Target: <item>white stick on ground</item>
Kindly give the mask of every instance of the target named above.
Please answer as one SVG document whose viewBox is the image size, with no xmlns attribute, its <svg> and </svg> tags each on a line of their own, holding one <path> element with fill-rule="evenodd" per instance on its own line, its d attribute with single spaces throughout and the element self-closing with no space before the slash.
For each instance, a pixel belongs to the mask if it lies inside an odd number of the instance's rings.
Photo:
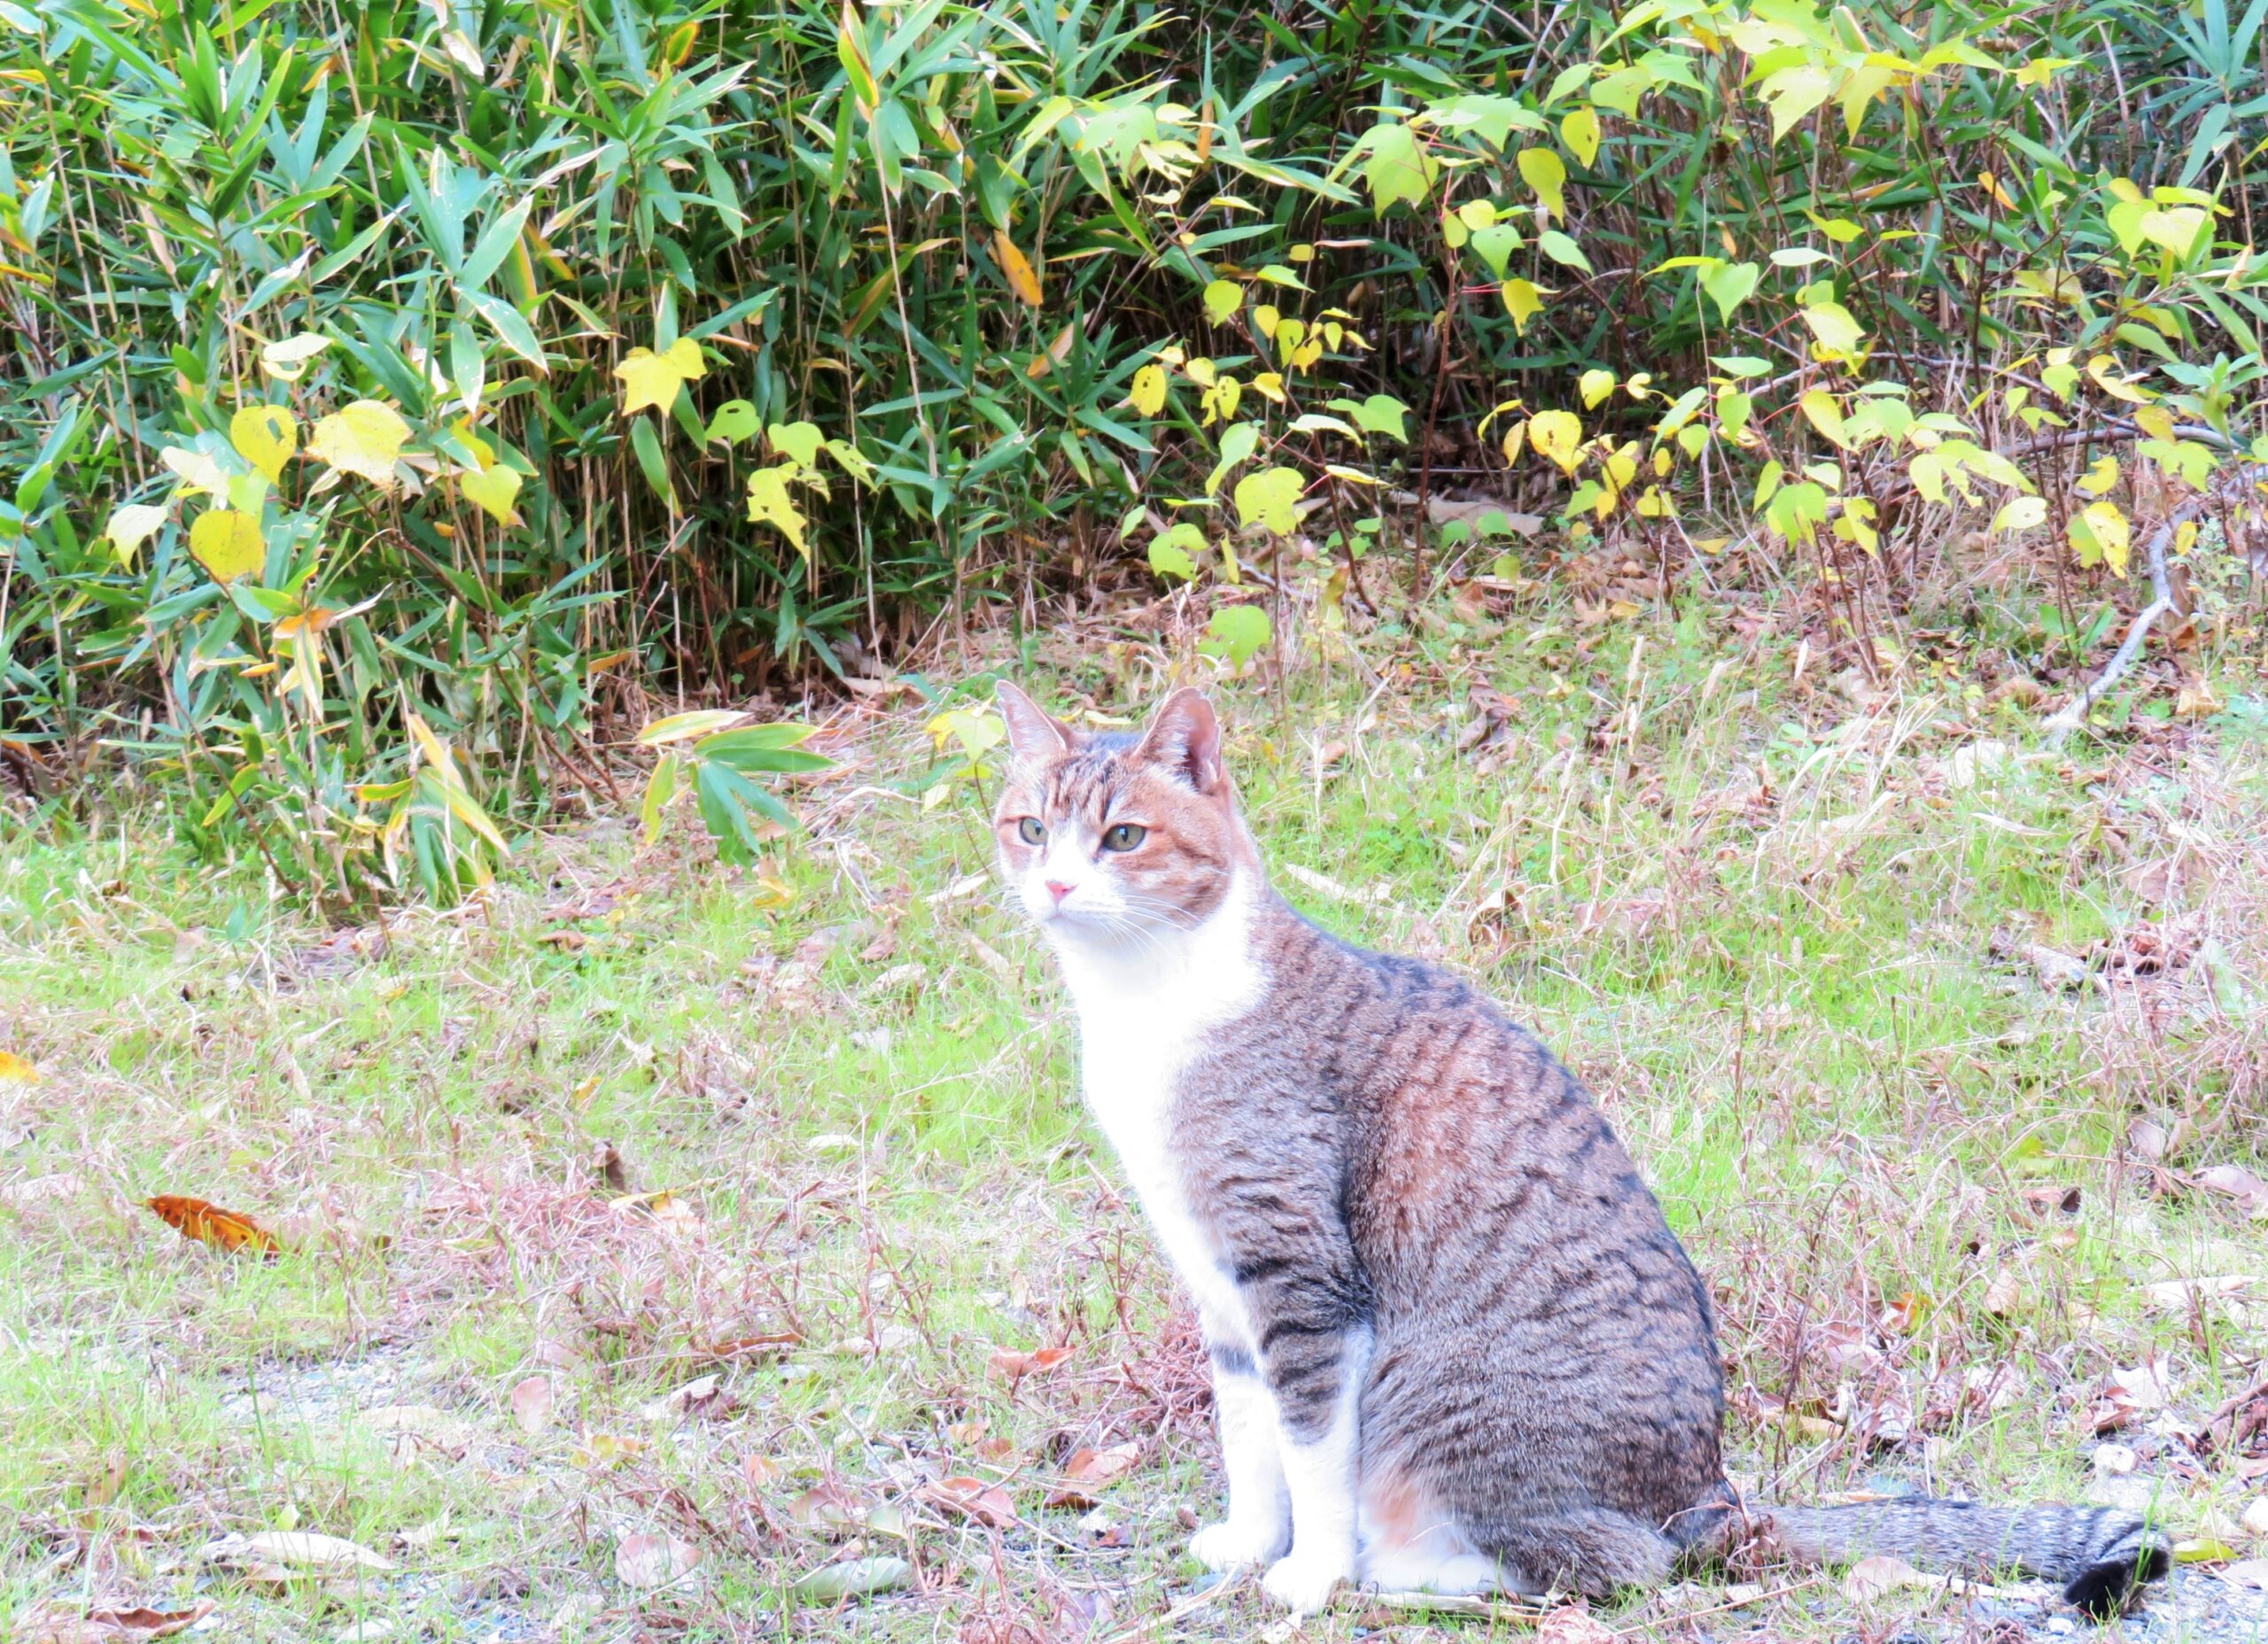
<svg viewBox="0 0 2268 1644">
<path fill-rule="evenodd" d="M 2166 563 L 2166 554 L 2179 527 L 2201 513 L 2209 499 L 2201 495 L 2177 510 L 2150 536 L 2146 544 L 2146 559 L 2152 580 L 2155 599 L 2133 619 L 2119 648 L 2098 675 L 2071 702 L 2047 720 L 2043 727 L 2051 744 L 2061 742 L 2070 733 L 2085 724 L 2096 702 L 2132 668 L 2155 623 L 2176 607 Z"/>
</svg>

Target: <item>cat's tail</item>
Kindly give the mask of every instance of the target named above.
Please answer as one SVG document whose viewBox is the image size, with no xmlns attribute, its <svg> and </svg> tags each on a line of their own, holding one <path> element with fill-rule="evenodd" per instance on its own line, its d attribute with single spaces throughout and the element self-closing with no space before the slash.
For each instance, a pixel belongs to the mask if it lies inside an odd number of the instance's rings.
<svg viewBox="0 0 2268 1644">
<path fill-rule="evenodd" d="M 1882 1554 L 1923 1565 L 1978 1572 L 2015 1570 L 2062 1585 L 2067 1600 L 2098 1620 L 2116 1615 L 2135 1588 L 2164 1574 L 2171 1561 L 2170 1544 L 2147 1521 L 2131 1513 L 2103 1508 L 2052 1505 L 2004 1508 L 1931 1497 L 1903 1497 L 1839 1505 L 1750 1507 L 1749 1526 L 1765 1530 L 1780 1552 L 1797 1563 L 1840 1564 Z"/>
</svg>

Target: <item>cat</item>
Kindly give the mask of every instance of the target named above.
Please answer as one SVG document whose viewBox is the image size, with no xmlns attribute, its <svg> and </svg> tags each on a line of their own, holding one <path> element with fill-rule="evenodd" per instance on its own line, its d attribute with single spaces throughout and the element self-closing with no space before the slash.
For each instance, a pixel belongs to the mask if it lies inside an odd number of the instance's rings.
<svg viewBox="0 0 2268 1644">
<path fill-rule="evenodd" d="M 1625 1150 L 1573 1074 L 1486 998 L 1441 968 L 1355 949 L 1315 927 L 1273 892 L 1223 762 L 1220 722 L 1201 692 L 1175 691 L 1139 734 L 1075 731 L 1004 680 L 998 689 L 1010 752 L 994 820 L 1006 878 L 1056 956 L 1079 1017 L 1084 1095 L 1194 1304 L 1209 1360 L 1228 1498 L 1225 1516 L 1196 1532 L 1190 1552 L 1216 1571 L 1262 1565 L 1264 1592 L 1299 1615 L 1320 1610 L 1342 1584 L 1465 1594 L 1570 1590 L 1596 1596 L 1654 1582 L 1760 1533 L 1790 1558 L 1820 1563 L 1884 1553 L 1977 1571 L 2011 1566 L 2062 1583 L 2071 1601 L 2103 1617 L 2167 1567 L 2167 1544 L 2132 1514 L 2064 1506 L 2006 1509 L 1922 1497 L 1840 1506 L 1744 1508 L 1721 1470 L 1722 1375 L 1709 1294 Z"/>
</svg>

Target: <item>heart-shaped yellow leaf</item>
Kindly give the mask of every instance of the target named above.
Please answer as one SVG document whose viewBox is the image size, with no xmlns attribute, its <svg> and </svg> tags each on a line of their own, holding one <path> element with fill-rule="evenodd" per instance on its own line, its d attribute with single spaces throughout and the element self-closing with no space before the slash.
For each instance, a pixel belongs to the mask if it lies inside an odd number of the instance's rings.
<svg viewBox="0 0 2268 1644">
<path fill-rule="evenodd" d="M 1557 410 L 1538 412 L 1527 423 L 1528 441 L 1533 447 L 1572 477 L 1578 463 L 1583 430 L 1580 420 L 1572 413 Z"/>
<path fill-rule="evenodd" d="M 272 484 L 280 484 L 286 465 L 298 446 L 298 426 L 287 409 L 279 406 L 261 404 L 242 407 L 233 416 L 229 432 L 235 449 Z"/>
<path fill-rule="evenodd" d="M 648 407 L 665 412 L 675 401 L 683 384 L 705 376 L 705 364 L 698 343 L 690 337 L 680 337 L 660 354 L 644 347 L 630 350 L 613 372 L 625 384 L 621 415 L 628 415 Z"/>
<path fill-rule="evenodd" d="M 410 433 L 409 428 L 394 409 L 382 401 L 357 400 L 316 423 L 310 446 L 311 453 L 332 468 L 358 475 L 386 491 L 395 485 L 394 464 Z"/>
<path fill-rule="evenodd" d="M 510 526 L 518 521 L 514 502 L 524 481 L 517 471 L 500 463 L 480 470 L 461 469 L 457 480 L 462 495 L 485 510 L 501 524 Z"/>
<path fill-rule="evenodd" d="M 198 517 L 190 530 L 190 552 L 216 580 L 224 584 L 260 570 L 264 566 L 266 549 L 259 522 L 249 515 L 234 509 L 212 509 Z"/>
</svg>

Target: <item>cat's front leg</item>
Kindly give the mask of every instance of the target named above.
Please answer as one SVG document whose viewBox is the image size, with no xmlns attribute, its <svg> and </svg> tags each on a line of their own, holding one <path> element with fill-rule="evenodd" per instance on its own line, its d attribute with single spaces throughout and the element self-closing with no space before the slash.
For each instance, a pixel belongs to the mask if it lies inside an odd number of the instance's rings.
<svg viewBox="0 0 2268 1644">
<path fill-rule="evenodd" d="M 1291 1550 L 1263 1575 L 1263 1590 L 1299 1616 L 1324 1609 L 1338 1586 L 1356 1580 L 1359 1404 L 1371 1339 L 1366 1324 L 1345 1320 L 1327 1321 L 1328 1307 L 1322 1314 L 1278 1315 L 1261 1331 L 1264 1369 L 1277 1404 L 1284 1472 L 1292 1503 L 1293 1533 Z"/>
<path fill-rule="evenodd" d="M 1273 1560 L 1283 1553 L 1290 1539 L 1291 1523 L 1275 1400 L 1251 1353 L 1225 1330 L 1216 1330 L 1207 1327 L 1216 1417 L 1229 1498 L 1225 1518 L 1198 1530 L 1190 1544 L 1191 1555 L 1214 1571 L 1226 1571 Z"/>
</svg>

